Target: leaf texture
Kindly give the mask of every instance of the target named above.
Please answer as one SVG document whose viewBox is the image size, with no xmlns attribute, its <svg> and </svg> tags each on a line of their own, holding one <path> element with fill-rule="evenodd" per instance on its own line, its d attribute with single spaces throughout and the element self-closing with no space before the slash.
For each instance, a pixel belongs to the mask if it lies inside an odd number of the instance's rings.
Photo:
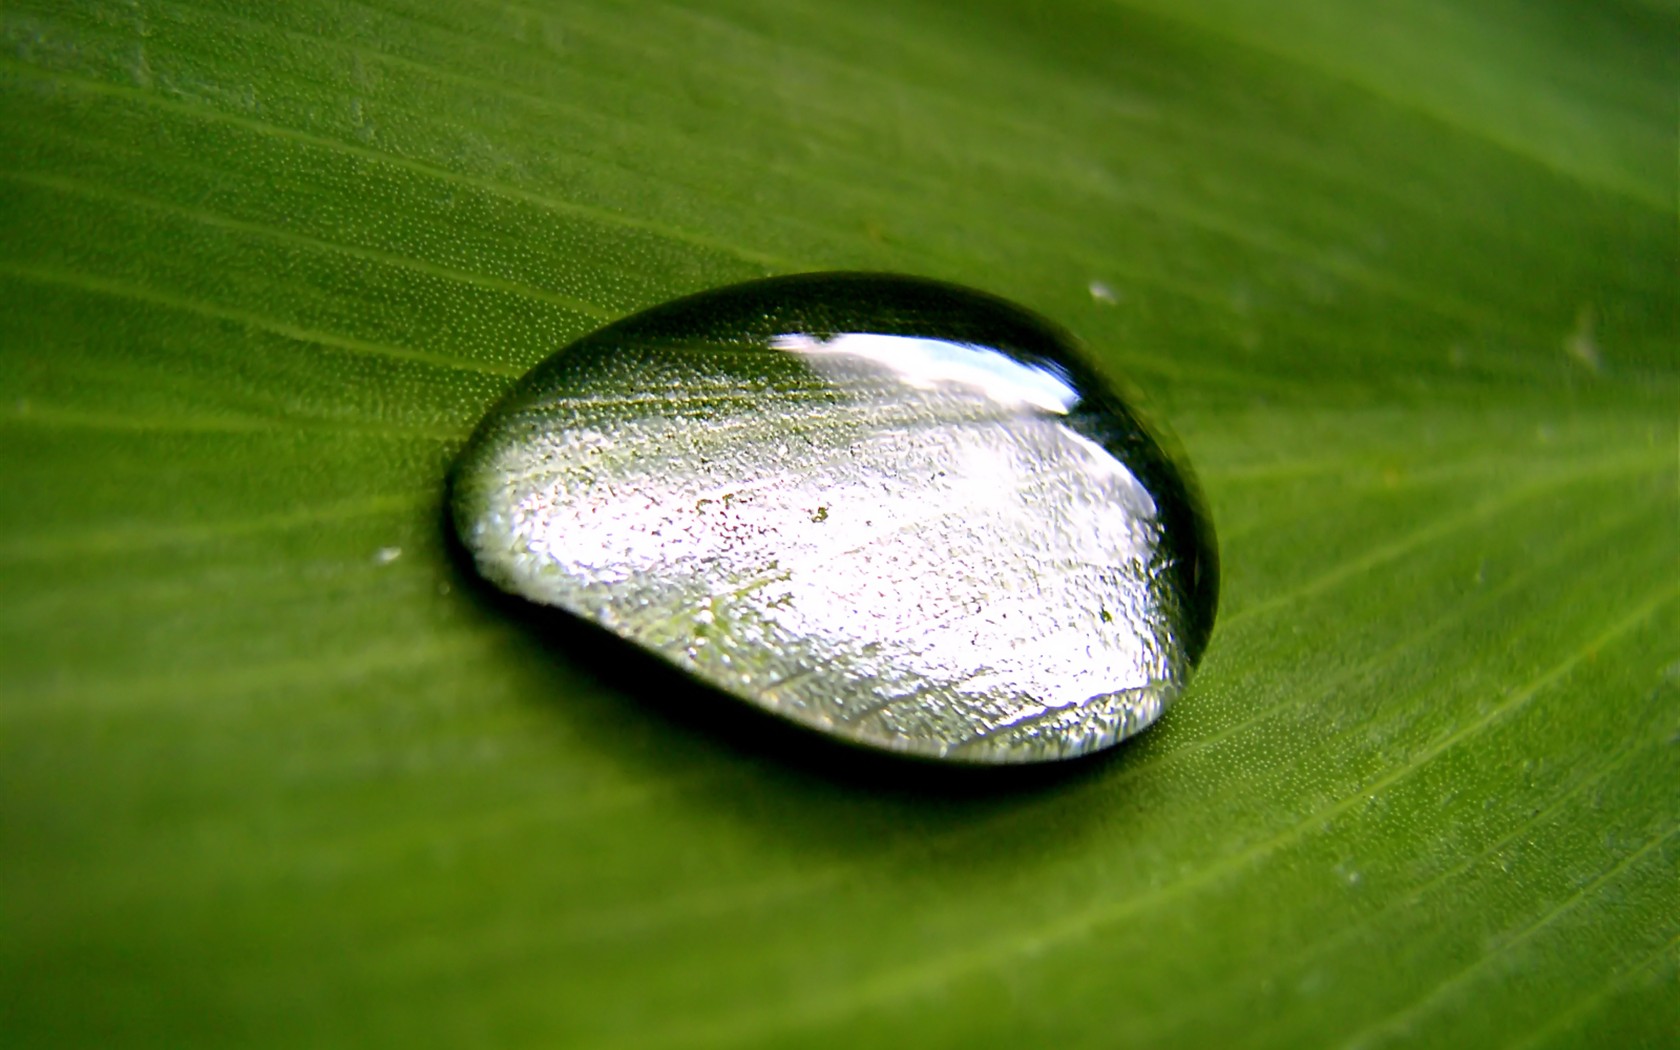
<svg viewBox="0 0 1680 1050">
<path fill-rule="evenodd" d="M 1672 4 L 1440 2 L 917 4 L 115 0 L 11 0 L 0 11 L 0 571 L 0 1025 L 8 1045 L 1146 1046 L 1663 1045 L 1680 1029 L 1680 528 Z M 693 709 L 681 684 L 495 603 L 470 583 L 444 542 L 442 478 L 480 414 L 529 366 L 603 322 L 689 292 L 769 273 L 877 269 L 953 280 L 1017 300 L 1076 332 L 1107 373 L 1142 390 L 1196 464 L 1222 540 L 1223 606 L 1202 672 L 1162 723 L 1112 756 L 1047 779 L 973 781 L 855 763 Z"/>
</svg>

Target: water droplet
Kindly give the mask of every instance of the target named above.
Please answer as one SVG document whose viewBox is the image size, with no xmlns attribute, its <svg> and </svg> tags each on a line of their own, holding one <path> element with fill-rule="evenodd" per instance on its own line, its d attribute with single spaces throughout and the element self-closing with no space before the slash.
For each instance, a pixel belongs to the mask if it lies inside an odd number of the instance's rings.
<svg viewBox="0 0 1680 1050">
<path fill-rule="evenodd" d="M 503 589 L 597 623 L 718 688 L 796 722 L 863 745 L 962 762 L 1015 763 L 1070 757 L 1105 747 L 1149 725 L 1182 689 L 1211 633 L 1218 580 L 1212 531 L 1191 480 L 1129 406 L 1076 357 L 1065 334 L 1009 302 L 946 284 L 886 275 L 830 274 L 768 279 L 704 293 L 648 310 L 589 335 L 539 365 L 485 418 L 457 464 L 452 493 L 454 525 L 481 574 Z"/>
</svg>

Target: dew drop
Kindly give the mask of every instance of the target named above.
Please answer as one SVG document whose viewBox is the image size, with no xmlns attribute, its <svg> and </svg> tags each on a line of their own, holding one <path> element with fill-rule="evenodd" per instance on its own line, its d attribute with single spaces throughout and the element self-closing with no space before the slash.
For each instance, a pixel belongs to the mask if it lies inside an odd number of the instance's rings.
<svg viewBox="0 0 1680 1050">
<path fill-rule="evenodd" d="M 1069 336 L 1023 309 L 989 295 L 927 280 L 875 274 L 817 274 L 764 280 L 706 292 L 647 310 L 588 335 L 535 367 L 484 419 L 457 463 L 450 496 L 455 529 L 480 573 L 502 589 L 596 623 L 727 693 L 842 740 L 913 755 L 970 763 L 1024 763 L 1072 757 L 1106 747 L 1150 725 L 1183 688 L 1211 633 L 1218 585 L 1212 529 L 1189 474 L 1123 399 L 1078 358 Z"/>
</svg>

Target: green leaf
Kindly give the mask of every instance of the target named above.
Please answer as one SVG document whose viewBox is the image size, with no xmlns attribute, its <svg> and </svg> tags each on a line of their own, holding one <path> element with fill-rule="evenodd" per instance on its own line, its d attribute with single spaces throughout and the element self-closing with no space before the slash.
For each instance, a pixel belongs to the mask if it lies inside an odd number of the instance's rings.
<svg viewBox="0 0 1680 1050">
<path fill-rule="evenodd" d="M 1680 593 L 1674 5 L 1658 0 L 1060 2 L 1048 5 L 433 1 L 13 0 L 0 9 L 0 572 L 0 1021 L 6 1045 L 1171 1046 L 1660 1045 L 1680 1023 Z M 1164 722 L 1111 757 L 1045 779 L 974 782 L 813 755 L 682 702 L 688 693 L 492 603 L 459 572 L 442 537 L 442 477 L 468 431 L 515 375 L 601 322 L 684 293 L 769 273 L 844 268 L 928 274 L 1014 298 L 1077 332 L 1106 369 L 1145 390 L 1197 465 L 1222 539 L 1224 605 L 1202 673 Z"/>
</svg>

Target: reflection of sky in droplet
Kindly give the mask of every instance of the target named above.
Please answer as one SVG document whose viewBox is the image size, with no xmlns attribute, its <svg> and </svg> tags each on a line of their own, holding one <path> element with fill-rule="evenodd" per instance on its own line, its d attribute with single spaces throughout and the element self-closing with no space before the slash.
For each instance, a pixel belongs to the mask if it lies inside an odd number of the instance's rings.
<svg viewBox="0 0 1680 1050">
<path fill-rule="evenodd" d="M 933 338 L 867 333 L 845 333 L 821 340 L 805 334 L 785 334 L 772 340 L 773 347 L 811 357 L 814 364 L 825 357 L 846 357 L 868 361 L 885 367 L 912 388 L 927 389 L 945 385 L 965 387 L 1004 407 L 1022 406 L 1065 415 L 1080 400 L 1068 377 L 1053 365 L 1024 363 L 994 348 Z"/>
</svg>

